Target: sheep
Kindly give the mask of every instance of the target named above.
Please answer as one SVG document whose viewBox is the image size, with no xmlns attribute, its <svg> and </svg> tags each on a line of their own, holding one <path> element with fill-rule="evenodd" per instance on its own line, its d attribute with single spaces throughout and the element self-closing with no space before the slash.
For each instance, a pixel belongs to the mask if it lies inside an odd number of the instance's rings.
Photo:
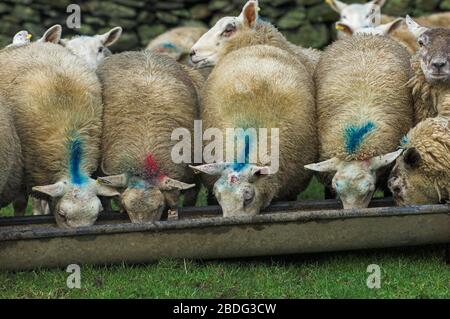
<svg viewBox="0 0 450 319">
<path fill-rule="evenodd" d="M 25 45 L 30 43 L 30 39 L 32 38 L 32 35 L 25 30 L 22 30 L 15 34 L 15 35 L 11 44 L 6 47 L 19 46 Z"/>
<path fill-rule="evenodd" d="M 411 62 L 413 71 L 413 75 L 409 83 L 413 93 L 415 105 L 415 122 L 416 124 L 429 117 L 436 117 L 438 114 L 450 116 L 450 101 L 444 98 L 450 93 L 450 87 L 448 83 L 450 76 L 450 30 L 442 28 L 431 29 L 420 25 L 408 16 L 406 22 L 411 33 L 417 40 L 420 47 L 419 51 L 412 57 Z"/>
<path fill-rule="evenodd" d="M 450 133 L 449 118 L 440 116 L 433 118 L 428 118 L 413 128 L 403 140 L 404 153 L 398 158 L 390 177 L 389 182 L 389 187 L 394 195 L 395 202 L 400 206 L 411 205 L 436 204 L 450 200 Z"/>
<path fill-rule="evenodd" d="M 60 44 L 64 47 L 87 63 L 87 65 L 93 69 L 97 68 L 100 62 L 112 54 L 110 50 L 107 47 L 115 43 L 120 37 L 122 33 L 122 27 L 114 27 L 109 31 L 101 35 L 89 36 L 78 36 L 74 37 L 69 40 L 65 39 L 60 39 Z"/>
<path fill-rule="evenodd" d="M 186 26 L 184 27 L 180 27 L 174 28 L 156 37 L 147 45 L 146 49 L 158 53 L 165 54 L 184 64 L 188 64 L 189 60 L 189 51 L 202 35 L 208 31 L 208 29 L 204 27 L 190 27 Z"/>
<path fill-rule="evenodd" d="M 1 169 L 0 174 L 0 208 L 10 204 L 19 194 L 21 190 L 23 171 L 23 164 L 22 159 L 21 146 L 13 121 L 10 103 L 0 95 L 0 165 Z"/>
<path fill-rule="evenodd" d="M 393 34 L 396 30 L 402 26 L 404 20 L 403 18 L 400 18 L 388 23 L 375 26 L 361 28 L 357 29 L 353 29 L 349 26 L 344 23 L 338 22 L 336 24 L 336 29 L 341 31 L 350 36 L 355 35 L 363 35 L 361 34 L 370 35 L 388 35 Z"/>
<path fill-rule="evenodd" d="M 385 174 L 382 169 L 392 163 L 400 153 L 396 149 L 400 139 L 413 125 L 413 111 L 411 94 L 406 85 L 410 76 L 409 54 L 401 45 L 388 37 L 365 35 L 358 35 L 337 41 L 327 48 L 323 54 L 315 72 L 320 151 L 320 163 L 307 165 L 306 168 L 323 173 L 318 176 L 330 190 L 330 184 L 341 200 L 345 209 L 367 207 L 378 184 L 382 181 Z"/>
<path fill-rule="evenodd" d="M 376 0 L 368 2 L 364 4 L 348 4 L 335 0 L 327 0 L 327 2 L 334 10 L 340 14 L 340 19 L 335 26 L 338 31 L 338 38 L 341 39 L 345 36 L 353 33 L 361 29 L 367 29 L 383 24 L 387 24 L 397 20 L 398 18 L 385 15 L 381 15 L 380 10 L 386 0 Z M 400 26 L 396 31 L 391 34 L 391 37 L 405 46 L 410 54 L 414 54 L 419 48 L 415 38 L 408 30 L 407 26 Z M 443 12 L 417 18 L 417 21 L 424 26 L 433 27 L 450 28 L 450 12 Z M 348 28 L 354 32 L 348 32 Z M 345 24 L 345 28 L 341 27 Z"/>
<path fill-rule="evenodd" d="M 287 51 L 295 55 L 307 68 L 310 73 L 314 72 L 315 67 L 320 59 L 321 51 L 310 48 L 303 48 L 290 43 L 274 26 L 269 23 L 257 18 L 251 28 L 247 27 L 243 24 L 244 18 L 244 10 L 239 17 L 225 17 L 219 20 L 212 29 L 202 36 L 192 48 L 190 53 L 191 59 L 191 63 L 196 67 L 204 68 L 212 65 L 225 54 L 240 47 L 259 44 L 264 44 L 277 47 Z M 200 47 L 204 52 L 204 56 L 209 55 L 208 59 L 200 59 L 197 55 L 197 51 Z M 253 1 L 256 7 L 258 7 L 258 1 Z"/>
<path fill-rule="evenodd" d="M 223 18 L 195 44 L 192 58 L 197 67 L 211 65 L 215 66 L 205 85 L 202 96 L 202 110 L 201 115 L 204 129 L 217 128 L 223 132 L 230 128 L 246 130 L 235 134 L 241 146 L 237 146 L 238 159 L 233 162 L 228 153 L 226 162 L 217 157 L 215 162 L 191 167 L 197 172 L 206 174 L 204 181 L 210 192 L 213 191 L 222 209 L 224 217 L 242 215 L 256 215 L 274 199 L 295 199 L 298 194 L 308 186 L 312 174 L 303 168 L 303 165 L 316 159 L 318 150 L 315 112 L 314 87 L 311 70 L 299 60 L 296 53 L 272 25 L 258 20 L 256 1 L 247 1 L 239 18 Z M 265 166 L 268 162 L 261 155 L 260 146 L 256 147 L 250 130 L 259 130 L 259 143 L 265 139 L 260 130 L 266 128 L 269 132 L 272 145 L 279 145 L 279 164 L 276 164 L 278 152 L 272 147 L 270 162 L 271 166 Z M 277 133 L 271 129 L 279 129 L 279 144 L 276 139 Z M 228 136 L 227 144 L 235 137 Z M 234 154 L 234 149 L 228 151 Z M 225 147 L 223 154 L 227 154 Z"/>
<path fill-rule="evenodd" d="M 93 224 L 102 208 L 98 196 L 118 196 L 117 191 L 97 183 L 89 176 L 97 169 L 99 156 L 102 111 L 101 88 L 96 74 L 76 57 L 60 46 L 46 41 L 59 42 L 60 28 L 52 28 L 41 41 L 9 50 L 1 50 L 0 55 L 0 94 L 4 95 L 12 104 L 11 108 L 18 135 L 21 142 L 25 176 L 24 181 L 28 192 L 51 199 L 51 205 L 57 224 L 61 227 L 69 227 L 88 226 Z"/>
<path fill-rule="evenodd" d="M 370 1 L 364 4 L 357 3 L 351 4 L 347 4 L 343 2 L 336 0 L 326 0 L 333 10 L 340 14 L 340 19 L 338 23 L 342 24 L 355 31 L 364 28 L 375 27 L 380 24 L 380 11 L 381 7 L 385 4 L 385 0 L 376 0 Z M 344 33 L 338 31 L 338 38 L 341 39 L 344 37 Z M 341 31 L 339 25 L 337 25 L 337 29 Z M 391 22 L 390 20 L 385 22 Z"/>
<path fill-rule="evenodd" d="M 177 209 L 179 191 L 189 189 L 195 186 L 193 173 L 185 163 L 178 164 L 171 159 L 171 150 L 177 142 L 171 139 L 172 130 L 183 128 L 193 132 L 194 121 L 198 116 L 198 97 L 196 87 L 202 85 L 191 78 L 187 68 L 169 57 L 145 50 L 140 52 L 124 52 L 108 58 L 98 67 L 98 73 L 103 89 L 104 106 L 102 148 L 102 172 L 108 176 L 97 178 L 100 183 L 119 189 L 121 193 L 120 200 L 122 205 L 127 212 L 132 222 L 137 223 L 159 220 L 165 208 Z"/>
</svg>

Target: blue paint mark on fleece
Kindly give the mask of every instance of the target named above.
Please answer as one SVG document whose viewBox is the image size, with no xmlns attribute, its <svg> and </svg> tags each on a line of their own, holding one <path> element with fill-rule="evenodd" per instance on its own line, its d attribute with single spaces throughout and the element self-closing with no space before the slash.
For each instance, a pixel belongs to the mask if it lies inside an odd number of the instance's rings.
<svg viewBox="0 0 450 319">
<path fill-rule="evenodd" d="M 348 125 L 344 130 L 345 144 L 346 150 L 348 154 L 353 154 L 358 150 L 367 134 L 368 134 L 375 129 L 375 124 L 371 121 L 369 121 L 364 124 L 359 126 L 353 125 Z"/>
<path fill-rule="evenodd" d="M 239 157 L 238 158 L 233 165 L 233 167 L 232 167 L 234 171 L 239 172 L 243 170 L 249 163 L 250 147 L 250 137 L 247 135 L 245 135 L 245 144 L 243 158 L 244 156 L 244 162 L 240 162 L 238 161 Z"/>
<path fill-rule="evenodd" d="M 175 45 L 169 42 L 165 42 L 162 44 L 163 48 L 168 49 L 178 49 Z"/>
<path fill-rule="evenodd" d="M 81 164 L 83 157 L 83 144 L 82 140 L 78 137 L 76 137 L 69 142 L 69 152 L 70 156 L 69 163 L 69 168 L 70 176 L 72 184 L 79 185 L 83 185 L 87 180 L 87 176 L 81 172 Z"/>
<path fill-rule="evenodd" d="M 406 135 L 404 136 L 403 136 L 400 142 L 401 146 L 406 146 L 409 142 L 408 136 Z"/>
</svg>

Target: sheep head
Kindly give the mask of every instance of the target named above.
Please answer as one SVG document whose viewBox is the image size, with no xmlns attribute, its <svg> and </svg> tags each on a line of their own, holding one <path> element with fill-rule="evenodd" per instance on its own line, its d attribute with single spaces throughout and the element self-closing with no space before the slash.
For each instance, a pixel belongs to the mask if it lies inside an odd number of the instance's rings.
<svg viewBox="0 0 450 319">
<path fill-rule="evenodd" d="M 103 34 L 92 36 L 83 36 L 75 37 L 69 40 L 63 39 L 59 43 L 66 48 L 72 53 L 85 61 L 87 65 L 93 69 L 96 69 L 101 62 L 108 56 L 112 54 L 107 47 L 115 43 L 120 37 L 122 33 L 122 27 L 116 27 Z"/>
<path fill-rule="evenodd" d="M 404 20 L 403 18 L 399 18 L 387 24 L 375 26 L 361 28 L 357 29 L 353 29 L 348 25 L 342 22 L 336 22 L 336 29 L 342 31 L 350 36 L 355 35 L 376 35 L 385 36 L 389 35 L 396 30 L 403 24 Z"/>
<path fill-rule="evenodd" d="M 229 217 L 241 215 L 256 215 L 266 206 L 270 203 L 271 199 L 264 195 L 260 190 L 259 184 L 263 179 L 268 177 L 270 173 L 269 167 L 263 167 L 250 164 L 241 165 L 239 164 L 216 163 L 190 167 L 197 172 L 215 176 L 220 176 L 214 185 L 213 191 L 222 209 L 224 217 Z"/>
<path fill-rule="evenodd" d="M 120 195 L 117 191 L 111 188 L 99 184 L 90 178 L 85 178 L 81 181 L 74 181 L 73 178 L 65 178 L 54 184 L 43 186 L 36 186 L 32 188 L 33 192 L 52 197 L 52 209 L 58 226 L 66 228 L 84 227 L 93 225 L 103 208 L 98 196 L 105 196 L 110 197 Z"/>
<path fill-rule="evenodd" d="M 420 48 L 419 49 L 418 54 L 421 60 L 421 67 L 427 81 L 433 84 L 444 83 L 448 83 L 450 80 L 450 29 L 440 28 L 432 29 L 420 25 L 407 15 L 406 22 L 409 30 L 416 38 Z"/>
<path fill-rule="evenodd" d="M 307 165 L 304 168 L 319 172 L 336 172 L 332 181 L 332 187 L 338 195 L 342 202 L 345 209 L 360 208 L 367 208 L 376 189 L 377 179 L 377 170 L 383 167 L 390 165 L 401 154 L 402 150 L 375 157 L 371 159 L 363 161 L 352 161 L 348 162 L 337 158 L 333 158 L 319 163 Z"/>
<path fill-rule="evenodd" d="M 356 4 L 347 4 L 343 2 L 336 0 L 327 0 L 326 2 L 330 5 L 333 10 L 340 14 L 340 20 L 339 22 L 344 24 L 352 30 L 357 30 L 363 28 L 373 27 L 378 25 L 381 18 L 380 9 L 384 4 L 386 0 L 375 0 L 362 4 L 354 3 Z"/>
<path fill-rule="evenodd" d="M 241 14 L 237 17 L 225 17 L 221 19 L 195 43 L 190 52 L 190 59 L 192 64 L 197 68 L 201 68 L 216 65 L 221 57 L 222 52 L 228 41 L 238 33 L 245 29 L 254 29 L 258 18 L 258 13 L 259 9 L 257 1 L 249 1 L 245 4 Z"/>
<path fill-rule="evenodd" d="M 196 186 L 193 184 L 187 184 L 170 178 L 164 175 L 151 179 L 147 179 L 136 176 L 130 176 L 127 174 L 122 174 L 98 178 L 98 182 L 106 186 L 117 188 L 124 191 L 120 196 L 121 202 L 133 223 L 139 223 L 160 220 L 162 214 L 166 206 L 166 198 L 167 192 L 170 193 L 176 192 L 177 194 L 182 190 L 186 190 Z"/>
</svg>

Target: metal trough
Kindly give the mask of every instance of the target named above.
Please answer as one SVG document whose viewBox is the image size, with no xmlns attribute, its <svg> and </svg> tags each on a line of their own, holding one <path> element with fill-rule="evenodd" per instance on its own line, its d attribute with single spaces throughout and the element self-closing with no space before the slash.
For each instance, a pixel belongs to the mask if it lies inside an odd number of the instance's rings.
<svg viewBox="0 0 450 319">
<path fill-rule="evenodd" d="M 387 199 L 373 201 L 370 208 L 358 210 L 342 210 L 336 200 L 278 203 L 273 205 L 260 215 L 229 218 L 220 217 L 220 208 L 215 206 L 179 209 L 179 220 L 137 224 L 131 224 L 125 214 L 113 213 L 103 214 L 95 226 L 76 229 L 60 229 L 56 227 L 51 216 L 12 218 L 0 218 L 0 269 L 6 270 L 29 269 L 40 267 L 65 267 L 71 263 L 84 264 L 144 263 L 164 258 L 183 258 L 202 259 L 278 255 L 403 246 L 411 246 L 442 243 L 450 243 L 450 205 L 437 205 L 402 207 L 392 207 L 392 201 Z"/>
</svg>

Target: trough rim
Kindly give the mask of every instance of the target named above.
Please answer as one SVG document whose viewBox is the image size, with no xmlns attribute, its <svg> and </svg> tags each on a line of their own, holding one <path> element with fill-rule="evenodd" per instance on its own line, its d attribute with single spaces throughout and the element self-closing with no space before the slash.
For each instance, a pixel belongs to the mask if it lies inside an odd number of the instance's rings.
<svg viewBox="0 0 450 319">
<path fill-rule="evenodd" d="M 20 230 L 8 229 L 0 229 L 0 241 L 32 240 L 37 239 L 61 237 L 70 237 L 100 235 L 107 235 L 124 233 L 145 232 L 160 232 L 164 231 L 198 229 L 212 227 L 247 226 L 254 227 L 262 224 L 266 224 L 322 222 L 360 218 L 368 218 L 399 217 L 429 215 L 439 215 L 446 214 L 450 216 L 450 205 L 440 204 L 442 205 L 431 205 L 396 207 L 380 207 L 360 209 L 346 209 L 312 210 L 308 211 L 300 210 L 295 210 L 274 212 L 268 212 L 254 216 L 222 217 L 207 217 L 190 219 L 148 222 L 138 224 L 128 223 L 105 224 L 82 227 L 74 229 L 68 229 L 52 227 L 34 227 L 26 228 L 25 224 Z"/>
</svg>

